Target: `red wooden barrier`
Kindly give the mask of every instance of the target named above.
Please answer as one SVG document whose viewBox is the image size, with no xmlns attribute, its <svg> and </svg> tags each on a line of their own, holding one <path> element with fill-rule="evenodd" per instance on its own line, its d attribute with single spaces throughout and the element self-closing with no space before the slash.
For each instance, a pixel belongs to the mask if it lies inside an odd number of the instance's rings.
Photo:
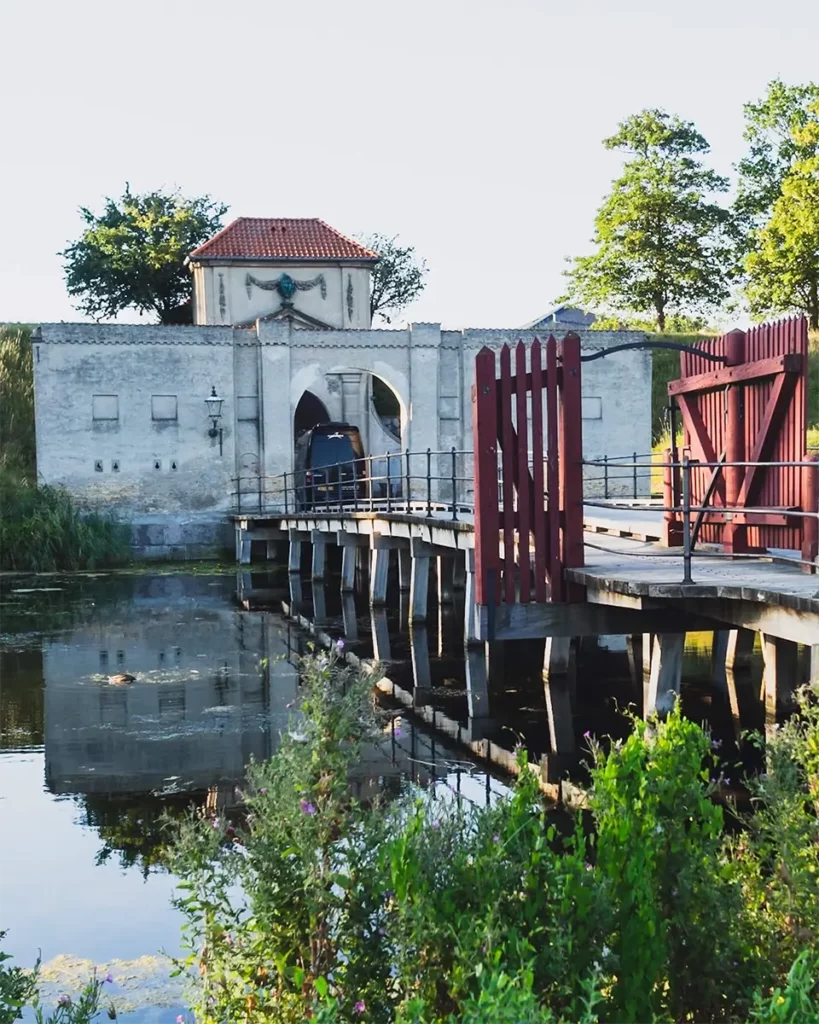
<svg viewBox="0 0 819 1024">
<path fill-rule="evenodd" d="M 582 426 L 580 392 L 580 338 L 569 333 L 559 346 L 552 335 L 547 341 L 545 368 L 541 343 L 536 337 L 527 351 L 522 340 L 516 345 L 513 371 L 511 349 L 505 344 L 500 353 L 498 378 L 495 354 L 485 346 L 476 357 L 476 377 L 473 389 L 473 419 L 475 462 L 475 529 L 476 597 L 478 605 L 573 599 L 580 595 L 567 590 L 563 568 L 583 565 Z M 546 466 L 544 474 L 544 390 L 545 402 Z"/>
<path fill-rule="evenodd" d="M 807 408 L 807 321 L 803 318 L 761 325 L 746 332 L 736 331 L 701 344 L 700 348 L 726 357 L 725 367 L 714 369 L 715 363 L 690 353 L 681 353 L 681 379 L 668 383 L 668 394 L 675 397 L 682 413 L 685 437 L 692 459 L 714 463 L 724 456 L 726 462 L 798 462 L 805 459 Z M 804 540 L 805 518 L 787 515 L 788 510 L 810 511 L 811 497 L 806 475 L 797 466 L 727 467 L 719 472 L 712 502 L 717 512 L 706 515 L 700 534 L 704 542 L 720 542 L 729 553 L 772 547 L 801 549 Z M 715 470 L 706 467 L 692 470 L 692 501 L 699 505 Z M 738 509 L 726 522 L 725 508 Z M 743 508 L 765 509 L 763 513 L 741 512 Z"/>
</svg>

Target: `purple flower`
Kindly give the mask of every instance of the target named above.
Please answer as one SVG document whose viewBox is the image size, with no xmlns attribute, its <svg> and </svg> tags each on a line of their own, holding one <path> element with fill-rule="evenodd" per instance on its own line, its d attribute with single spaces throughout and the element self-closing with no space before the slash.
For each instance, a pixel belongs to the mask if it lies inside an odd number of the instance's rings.
<svg viewBox="0 0 819 1024">
<path fill-rule="evenodd" d="M 64 994 L 59 997 L 57 1004 L 59 1006 L 67 1006 L 71 1005 L 71 1000 L 70 995 Z"/>
<path fill-rule="evenodd" d="M 434 820 L 431 824 L 431 827 L 436 831 L 440 829 L 440 823 L 438 820 Z"/>
<path fill-rule="evenodd" d="M 266 787 L 263 787 L 258 790 L 259 795 L 266 795 L 268 791 Z"/>
<path fill-rule="evenodd" d="M 588 871 L 592 871 L 593 869 L 592 864 L 586 861 L 585 866 L 585 870 Z"/>
<path fill-rule="evenodd" d="M 718 739 L 714 739 L 711 743 L 712 750 L 716 751 L 719 750 L 722 745 L 722 740 Z"/>
<path fill-rule="evenodd" d="M 591 734 L 589 730 L 586 730 L 583 734 L 583 738 L 585 739 L 589 739 L 591 738 Z"/>
<path fill-rule="evenodd" d="M 481 948 L 483 954 L 486 954 L 487 952 L 487 947 L 485 943 Z"/>
<path fill-rule="evenodd" d="M 363 1000 L 359 1000 L 355 1003 L 354 1008 L 355 1012 L 360 1015 L 366 1012 L 366 1005 Z"/>
<path fill-rule="evenodd" d="M 338 651 L 343 651 L 345 647 L 345 641 L 342 639 L 338 639 L 336 642 L 336 646 Z"/>
<path fill-rule="evenodd" d="M 400 739 L 403 735 L 403 732 L 399 724 L 394 729 L 394 735 L 396 739 Z"/>
<path fill-rule="evenodd" d="M 498 834 L 494 834 L 496 835 L 493 835 L 492 839 L 494 843 L 498 843 L 500 841 L 500 837 Z"/>
<path fill-rule="evenodd" d="M 184 1024 L 184 1019 L 183 1017 L 180 1013 L 176 1018 L 176 1024 Z"/>
<path fill-rule="evenodd" d="M 316 814 L 316 808 L 314 804 L 304 799 L 300 800 L 300 805 L 302 812 L 306 815 L 311 816 Z"/>
<path fill-rule="evenodd" d="M 114 980 L 113 977 L 109 971 L 104 978 L 104 983 L 107 983 L 112 984 Z"/>
</svg>

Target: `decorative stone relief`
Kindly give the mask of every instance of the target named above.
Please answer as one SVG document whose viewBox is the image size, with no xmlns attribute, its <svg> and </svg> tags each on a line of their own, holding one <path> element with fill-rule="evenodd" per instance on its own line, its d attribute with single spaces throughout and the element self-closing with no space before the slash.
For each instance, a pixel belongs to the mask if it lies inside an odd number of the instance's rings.
<svg viewBox="0 0 819 1024">
<path fill-rule="evenodd" d="M 326 375 L 327 389 L 330 394 L 337 394 L 341 392 L 342 385 L 341 384 L 341 379 L 339 375 L 330 375 Z"/>
<path fill-rule="evenodd" d="M 347 306 L 348 318 L 351 322 L 353 317 L 354 299 L 353 285 L 352 282 L 351 276 L 348 272 L 348 277 L 346 293 L 346 300 Z"/>
<path fill-rule="evenodd" d="M 256 278 L 249 272 L 246 276 L 246 287 L 248 296 L 250 300 L 252 284 L 265 291 L 277 291 L 281 298 L 283 308 L 293 307 L 292 298 L 297 290 L 309 290 L 316 286 L 320 286 L 322 299 L 326 299 L 326 282 L 323 274 L 319 274 L 314 278 L 307 281 L 298 281 L 292 278 L 287 273 L 282 273 L 279 278 L 269 281 L 262 281 Z"/>
<path fill-rule="evenodd" d="M 223 273 L 219 273 L 219 308 L 221 320 L 224 322 L 226 310 L 226 301 L 224 281 L 224 277 Z"/>
</svg>

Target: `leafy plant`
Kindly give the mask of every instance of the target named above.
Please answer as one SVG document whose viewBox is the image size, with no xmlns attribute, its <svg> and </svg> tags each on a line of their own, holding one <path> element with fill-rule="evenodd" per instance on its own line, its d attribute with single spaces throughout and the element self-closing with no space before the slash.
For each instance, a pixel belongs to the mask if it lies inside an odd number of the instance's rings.
<svg viewBox="0 0 819 1024">
<path fill-rule="evenodd" d="M 6 962 L 13 958 L 0 949 L 0 1024 L 22 1019 L 22 1010 L 35 996 L 40 963 L 39 958 L 31 972 L 19 967 L 7 967 Z M 6 930 L 0 930 L 0 944 L 7 934 Z"/>
<path fill-rule="evenodd" d="M 374 266 L 371 277 L 370 312 L 371 318 L 378 315 L 389 325 L 393 316 L 408 306 L 423 291 L 425 284 L 423 279 L 428 270 L 424 260 L 419 260 L 413 247 L 400 245 L 396 236 L 391 237 L 377 233 L 358 237 L 361 243 L 379 255 L 379 261 Z"/>
<path fill-rule="evenodd" d="M 0 470 L 32 482 L 35 477 L 35 432 L 33 374 L 30 327 L 22 325 L 5 325 L 0 328 L 0 440 Z"/>
</svg>

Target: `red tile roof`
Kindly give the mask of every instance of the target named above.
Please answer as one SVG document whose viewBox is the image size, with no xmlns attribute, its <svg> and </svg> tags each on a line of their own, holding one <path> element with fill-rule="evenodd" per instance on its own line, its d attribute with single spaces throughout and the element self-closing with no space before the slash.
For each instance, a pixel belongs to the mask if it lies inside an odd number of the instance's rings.
<svg viewBox="0 0 819 1024">
<path fill-rule="evenodd" d="M 251 259 L 320 260 L 378 260 L 377 254 L 338 232 L 318 218 L 252 218 L 242 217 L 235 220 L 190 254 L 191 259 Z"/>
</svg>

